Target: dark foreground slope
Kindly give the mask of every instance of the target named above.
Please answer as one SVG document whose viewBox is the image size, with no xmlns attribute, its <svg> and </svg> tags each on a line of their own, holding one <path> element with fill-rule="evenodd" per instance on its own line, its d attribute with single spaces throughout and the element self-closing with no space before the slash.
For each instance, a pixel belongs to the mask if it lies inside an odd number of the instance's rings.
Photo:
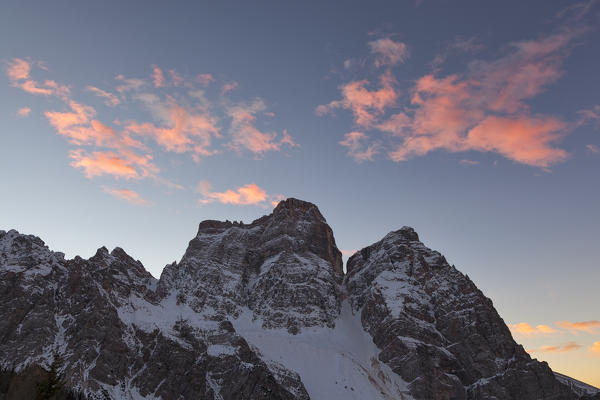
<svg viewBox="0 0 600 400">
<path fill-rule="evenodd" d="M 249 224 L 204 220 L 180 262 L 166 266 L 159 281 L 152 277 L 141 264 L 121 250 L 100 248 L 92 258 L 66 260 L 62 254 L 50 251 L 38 237 L 0 230 L 0 367 L 5 371 L 0 382 L 0 399 L 7 398 L 8 387 L 35 376 L 44 377 L 56 354 L 62 359 L 60 374 L 65 396 L 80 393 L 92 399 L 516 399 L 576 399 L 580 396 L 558 381 L 546 364 L 534 360 L 517 344 L 490 302 L 469 279 L 447 263 L 440 254 L 425 247 L 411 228 L 402 228 L 350 257 L 347 276 L 343 276 L 341 258 L 331 230 L 315 205 L 292 198 L 281 202 L 272 213 Z"/>
</svg>

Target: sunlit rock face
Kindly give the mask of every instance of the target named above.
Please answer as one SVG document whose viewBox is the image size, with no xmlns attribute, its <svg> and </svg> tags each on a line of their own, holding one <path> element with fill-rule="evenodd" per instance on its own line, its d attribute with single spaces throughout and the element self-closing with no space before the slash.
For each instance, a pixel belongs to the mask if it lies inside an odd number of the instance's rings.
<svg viewBox="0 0 600 400">
<path fill-rule="evenodd" d="M 290 198 L 279 203 L 272 213 L 251 223 L 203 221 L 180 262 L 166 266 L 158 281 L 121 249 L 100 248 L 92 258 L 67 260 L 62 253 L 50 251 L 39 237 L 0 231 L 0 368 L 0 400 L 6 387 L 45 376 L 38 366 L 48 369 L 56 355 L 61 358 L 65 387 L 93 399 L 427 399 L 576 399 L 581 398 L 556 380 L 547 365 L 534 360 L 515 342 L 491 303 L 468 278 L 447 263 L 442 255 L 425 247 L 411 228 L 403 228 L 351 256 L 344 277 L 341 258 L 330 227 L 314 204 Z"/>
</svg>

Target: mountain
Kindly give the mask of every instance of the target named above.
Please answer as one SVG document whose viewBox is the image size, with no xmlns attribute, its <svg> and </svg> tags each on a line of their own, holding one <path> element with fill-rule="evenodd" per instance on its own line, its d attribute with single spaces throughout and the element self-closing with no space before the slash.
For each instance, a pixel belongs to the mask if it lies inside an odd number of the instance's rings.
<svg viewBox="0 0 600 400">
<path fill-rule="evenodd" d="M 203 221 L 179 263 L 167 265 L 158 281 L 120 248 L 110 251 L 102 246 L 91 259 L 66 259 L 62 253 L 50 251 L 40 238 L 12 231 L 0 231 L 0 372 L 0 399 L 32 398 L 41 385 L 60 381 L 53 398 L 124 399 L 480 399 L 575 399 L 584 398 L 555 376 L 546 363 L 535 361 L 515 341 L 493 306 L 469 278 L 447 263 L 442 255 L 424 246 L 414 229 L 403 227 L 349 258 L 345 275 L 332 231 L 315 205 L 294 198 L 281 201 L 271 213 L 248 224 L 236 222 Z"/>
</svg>

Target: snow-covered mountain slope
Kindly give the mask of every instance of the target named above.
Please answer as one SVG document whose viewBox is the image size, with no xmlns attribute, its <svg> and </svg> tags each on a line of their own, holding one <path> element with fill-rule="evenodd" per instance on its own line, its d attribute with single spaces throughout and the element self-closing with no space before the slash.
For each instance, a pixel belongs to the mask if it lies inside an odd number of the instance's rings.
<svg viewBox="0 0 600 400">
<path fill-rule="evenodd" d="M 582 396 L 596 396 L 600 397 L 600 389 L 580 381 L 557 372 L 553 372 L 558 380 L 565 385 L 571 388 L 571 390 L 578 394 Z"/>
<path fill-rule="evenodd" d="M 110 252 L 102 247 L 92 258 L 66 260 L 63 254 L 50 251 L 39 238 L 0 230 L 0 366 L 16 377 L 38 364 L 47 368 L 57 354 L 61 356 L 65 384 L 93 399 L 491 399 L 577 399 L 581 397 L 557 380 L 546 364 L 532 360 L 515 341 L 490 302 L 469 279 L 448 264 L 440 254 L 425 247 L 411 228 L 403 228 L 355 254 L 348 262 L 348 275 L 343 276 L 341 256 L 329 226 L 315 205 L 292 198 L 281 202 L 271 214 L 250 223 L 203 221 L 180 262 L 166 266 L 159 281 L 153 278 L 140 264 L 118 248 Z"/>
</svg>

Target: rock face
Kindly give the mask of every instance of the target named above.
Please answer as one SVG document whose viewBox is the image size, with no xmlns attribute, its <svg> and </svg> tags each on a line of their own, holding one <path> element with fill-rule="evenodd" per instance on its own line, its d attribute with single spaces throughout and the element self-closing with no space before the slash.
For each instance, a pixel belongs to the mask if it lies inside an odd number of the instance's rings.
<svg viewBox="0 0 600 400">
<path fill-rule="evenodd" d="M 0 230 L 0 365 L 7 382 L 20 382 L 43 374 L 57 355 L 63 360 L 61 374 L 66 388 L 92 399 L 447 399 L 576 399 L 580 396 L 558 381 L 546 364 L 531 359 L 515 341 L 491 303 L 468 278 L 447 263 L 442 255 L 425 247 L 411 228 L 402 228 L 351 257 L 344 277 L 341 256 L 330 228 L 315 205 L 292 198 L 279 203 L 272 213 L 251 223 L 203 221 L 180 262 L 166 266 L 158 281 L 121 249 L 100 248 L 92 258 L 66 260 L 63 254 L 49 250 L 40 238 Z"/>
<path fill-rule="evenodd" d="M 381 351 L 378 357 L 409 383 L 410 393 L 416 398 L 441 400 L 448 399 L 572 399 L 574 394 L 555 379 L 546 363 L 534 362 L 519 344 L 515 343 L 507 327 L 494 308 L 491 301 L 482 294 L 469 278 L 447 263 L 441 254 L 424 246 L 412 228 L 405 227 L 387 235 L 380 241 L 358 252 L 349 259 L 345 281 L 353 309 L 361 314 L 364 328 L 372 335 L 375 343 Z"/>
<path fill-rule="evenodd" d="M 340 311 L 340 284 L 343 278 L 341 253 L 336 247 L 332 231 L 315 205 L 295 199 L 289 199 L 279 203 L 271 215 L 263 217 L 249 224 L 213 221 L 205 221 L 200 224 L 197 236 L 192 240 L 180 263 L 165 266 L 158 287 L 158 293 L 163 299 L 176 293 L 179 302 L 185 302 L 195 311 L 213 313 L 216 318 L 223 318 L 227 315 L 237 315 L 241 307 L 248 307 L 259 317 L 263 318 L 265 328 L 277 328 L 284 327 L 295 334 L 303 327 L 321 325 L 332 327 Z"/>
</svg>

